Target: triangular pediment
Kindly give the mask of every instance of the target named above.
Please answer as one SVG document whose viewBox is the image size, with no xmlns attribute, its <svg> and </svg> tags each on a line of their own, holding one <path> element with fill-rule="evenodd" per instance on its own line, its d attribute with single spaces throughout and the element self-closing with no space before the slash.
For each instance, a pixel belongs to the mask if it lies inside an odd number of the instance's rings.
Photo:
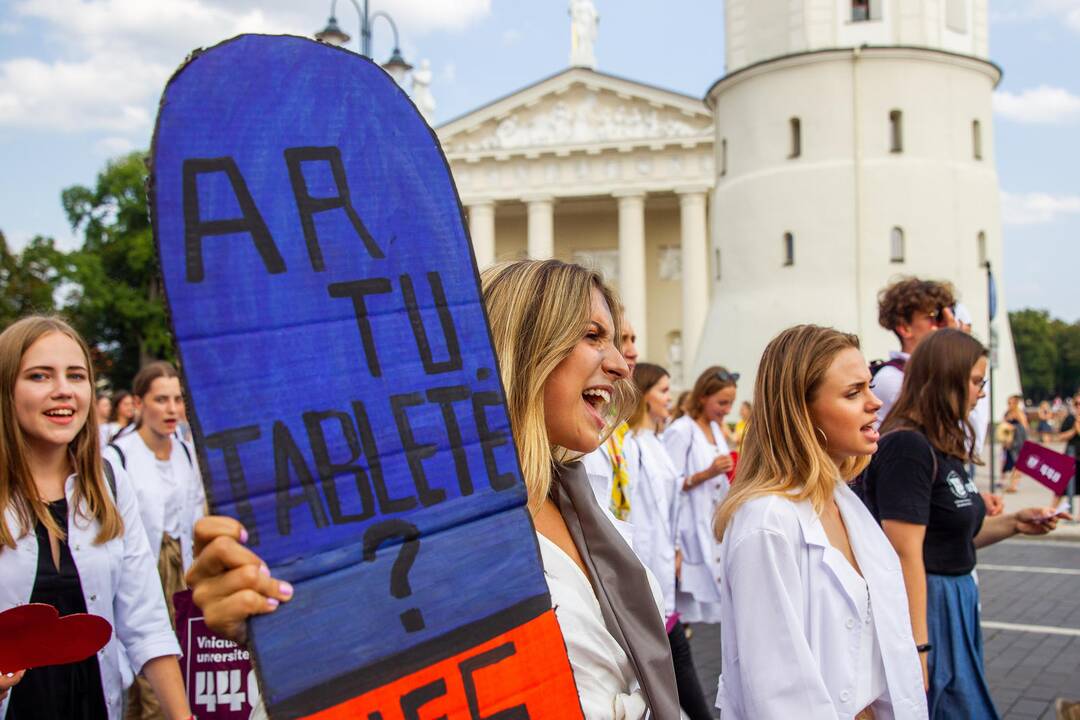
<svg viewBox="0 0 1080 720">
<path fill-rule="evenodd" d="M 563 149 L 615 146 L 630 143 L 659 144 L 712 141 L 712 114 L 700 99 L 583 68 L 572 68 L 484 106 L 439 127 L 437 132 L 444 149 L 450 156 L 542 152 Z"/>
</svg>

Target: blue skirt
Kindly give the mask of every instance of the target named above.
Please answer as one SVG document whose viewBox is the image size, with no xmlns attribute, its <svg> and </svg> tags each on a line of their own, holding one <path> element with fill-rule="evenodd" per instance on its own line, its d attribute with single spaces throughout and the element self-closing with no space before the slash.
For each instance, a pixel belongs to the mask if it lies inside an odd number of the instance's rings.
<svg viewBox="0 0 1080 720">
<path fill-rule="evenodd" d="M 928 696 L 929 713 L 932 719 L 953 720 L 961 718 L 973 720 L 997 720 L 999 716 L 994 706 L 984 675 L 982 640 L 979 618 L 979 600 L 978 587 L 971 575 L 947 576 L 927 573 L 927 609 L 928 639 L 932 646 L 928 660 L 930 678 Z"/>
</svg>

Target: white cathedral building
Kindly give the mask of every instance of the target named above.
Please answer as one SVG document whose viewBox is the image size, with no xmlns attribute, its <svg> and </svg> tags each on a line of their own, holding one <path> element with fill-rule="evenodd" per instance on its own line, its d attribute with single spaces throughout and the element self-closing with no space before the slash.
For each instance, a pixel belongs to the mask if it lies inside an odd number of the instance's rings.
<svg viewBox="0 0 1080 720">
<path fill-rule="evenodd" d="M 952 281 L 975 318 L 974 333 L 983 340 L 997 336 L 996 418 L 1020 384 L 1000 283 L 994 331 L 988 327 L 986 261 L 1002 268 L 999 192 L 993 149 L 991 95 L 1002 73 L 988 58 L 988 0 L 725 0 L 726 71 L 701 99 L 597 71 L 594 50 L 598 18 L 592 0 L 571 0 L 571 67 L 437 127 L 468 216 L 471 237 L 480 267 L 501 259 L 555 257 L 596 267 L 616 283 L 639 335 L 641 358 L 669 367 L 677 386 L 688 387 L 702 368 L 719 363 L 744 374 L 739 396 L 749 398 L 759 356 L 770 338 L 787 326 L 810 321 L 859 334 L 867 358 L 885 357 L 898 341 L 877 324 L 877 292 L 900 274 Z"/>
</svg>

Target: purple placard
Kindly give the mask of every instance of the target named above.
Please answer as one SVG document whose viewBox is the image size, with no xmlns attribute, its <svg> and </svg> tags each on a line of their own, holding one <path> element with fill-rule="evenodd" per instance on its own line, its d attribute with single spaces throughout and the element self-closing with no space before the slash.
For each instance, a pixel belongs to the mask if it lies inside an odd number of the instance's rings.
<svg viewBox="0 0 1080 720">
<path fill-rule="evenodd" d="M 192 712 L 201 720 L 248 720 L 254 706 L 259 701 L 259 689 L 251 664 L 249 651 L 244 647 L 215 635 L 206 626 L 200 609 L 193 603 L 191 590 L 174 593 L 173 601 L 176 612 L 176 629 L 182 652 L 181 667 Z"/>
<path fill-rule="evenodd" d="M 1022 472 L 1050 489 L 1057 495 L 1064 495 L 1069 482 L 1076 470 L 1077 463 L 1075 459 L 1047 448 L 1031 441 L 1025 441 L 1021 449 L 1017 464 L 1017 468 Z"/>
</svg>

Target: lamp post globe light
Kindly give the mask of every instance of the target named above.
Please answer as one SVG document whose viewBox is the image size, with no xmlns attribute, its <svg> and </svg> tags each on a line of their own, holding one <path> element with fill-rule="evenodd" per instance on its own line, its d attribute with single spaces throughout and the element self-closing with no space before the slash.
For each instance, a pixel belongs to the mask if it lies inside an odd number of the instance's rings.
<svg viewBox="0 0 1080 720">
<path fill-rule="evenodd" d="M 413 66 L 406 61 L 400 52 L 398 30 L 393 20 L 387 13 L 380 11 L 369 13 L 368 0 L 363 0 L 362 6 L 355 0 L 350 0 L 359 17 L 360 27 L 360 53 L 366 57 L 371 57 L 371 34 L 372 22 L 380 16 L 390 24 L 394 38 L 394 44 L 391 56 L 382 66 L 400 86 Z M 314 35 L 317 40 L 343 48 L 351 38 L 339 26 L 336 17 L 336 0 L 332 0 L 330 16 L 325 28 Z"/>
</svg>

